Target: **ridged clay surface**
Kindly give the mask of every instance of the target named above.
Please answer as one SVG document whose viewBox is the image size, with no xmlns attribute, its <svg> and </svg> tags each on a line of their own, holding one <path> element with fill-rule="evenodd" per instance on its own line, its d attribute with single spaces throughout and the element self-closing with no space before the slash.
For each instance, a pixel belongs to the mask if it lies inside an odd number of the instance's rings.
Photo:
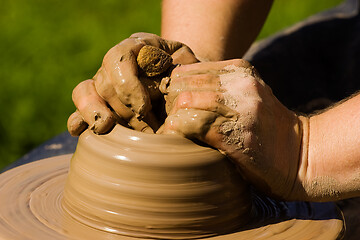
<svg viewBox="0 0 360 240">
<path fill-rule="evenodd" d="M 266 198 L 252 195 L 247 185 L 236 172 L 234 166 L 223 156 L 215 150 L 195 144 L 189 140 L 176 136 L 166 136 L 143 133 L 117 126 L 111 134 L 99 136 L 87 131 L 81 135 L 75 155 L 66 155 L 42 160 L 15 168 L 0 175 L 0 239 L 12 240 L 35 239 L 109 239 L 120 240 L 149 238 L 181 239 L 200 238 L 215 240 L 260 239 L 338 239 L 343 233 L 343 222 L 336 208 L 331 204 L 289 203 L 276 202 Z"/>
</svg>

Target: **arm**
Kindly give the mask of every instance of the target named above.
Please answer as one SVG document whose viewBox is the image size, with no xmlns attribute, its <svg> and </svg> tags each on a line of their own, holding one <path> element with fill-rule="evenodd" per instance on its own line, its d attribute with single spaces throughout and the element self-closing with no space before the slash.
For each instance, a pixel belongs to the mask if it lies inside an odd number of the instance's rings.
<svg viewBox="0 0 360 240">
<path fill-rule="evenodd" d="M 304 154 L 299 177 L 303 178 L 305 190 L 310 193 L 312 198 L 326 200 L 331 200 L 359 196 L 360 190 L 360 96 L 359 94 L 341 103 L 325 112 L 311 117 L 309 123 L 308 154 Z"/>
<path fill-rule="evenodd" d="M 188 45 L 194 51 L 196 56 L 201 60 L 215 61 L 234 58 L 241 58 L 259 33 L 264 22 L 271 7 L 273 0 L 208 0 L 204 1 L 198 0 L 184 0 L 180 1 L 174 0 L 163 0 L 162 9 L 162 37 L 182 42 Z"/>
</svg>

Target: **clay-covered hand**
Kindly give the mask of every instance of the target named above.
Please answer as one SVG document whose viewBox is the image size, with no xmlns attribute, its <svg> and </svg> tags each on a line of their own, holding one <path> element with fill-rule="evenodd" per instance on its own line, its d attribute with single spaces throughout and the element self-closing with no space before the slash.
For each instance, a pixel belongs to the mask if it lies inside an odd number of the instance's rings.
<svg viewBox="0 0 360 240">
<path fill-rule="evenodd" d="M 166 94 L 168 116 L 164 124 L 158 131 L 163 134 L 176 133 L 186 137 L 198 139 L 218 149 L 229 157 L 237 166 L 244 177 L 260 190 L 274 197 L 291 200 L 304 198 L 301 183 L 298 177 L 299 160 L 301 155 L 302 117 L 298 117 L 295 113 L 289 110 L 279 102 L 270 89 L 260 78 L 253 67 L 246 61 L 238 59 L 230 61 L 198 63 L 176 67 L 172 72 L 170 82 L 163 84 L 162 89 Z"/>
<path fill-rule="evenodd" d="M 161 49 L 172 56 L 173 64 L 184 64 L 193 63 L 198 61 L 191 50 L 185 45 L 179 42 L 162 39 L 158 35 L 147 33 L 135 33 L 109 50 L 105 56 L 101 67 L 93 78 L 80 83 L 73 91 L 73 101 L 78 110 L 69 117 L 68 124 L 68 130 L 73 135 L 78 135 L 89 126 L 96 133 L 105 133 L 111 130 L 115 123 L 119 119 L 128 123 L 136 130 L 144 131 L 149 130 L 148 125 L 152 125 L 151 106 L 151 97 L 144 83 L 139 80 L 139 72 L 137 59 L 140 49 L 145 46 L 153 46 Z"/>
</svg>

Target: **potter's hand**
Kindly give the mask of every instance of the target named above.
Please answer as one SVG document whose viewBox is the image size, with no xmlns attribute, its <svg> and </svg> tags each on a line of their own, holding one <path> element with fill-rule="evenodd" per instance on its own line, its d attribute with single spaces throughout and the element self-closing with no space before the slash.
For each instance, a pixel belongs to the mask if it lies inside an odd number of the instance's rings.
<svg viewBox="0 0 360 240">
<path fill-rule="evenodd" d="M 151 99 L 148 91 L 139 79 L 137 57 L 139 52 L 142 47 L 148 45 L 160 48 L 172 56 L 174 64 L 180 63 L 185 64 L 197 62 L 197 60 L 190 49 L 182 43 L 166 40 L 161 38 L 156 35 L 147 33 L 135 33 L 109 50 L 105 56 L 101 67 L 96 74 L 93 79 L 82 82 L 73 90 L 73 101 L 78 110 L 70 116 L 68 122 L 68 130 L 73 135 L 78 135 L 87 128 L 87 124 L 96 133 L 105 133 L 111 130 L 117 120 L 123 120 L 136 130 L 144 131 L 151 130 L 148 125 L 156 124 L 151 116 Z"/>
<path fill-rule="evenodd" d="M 244 60 L 228 60 L 230 61 L 199 63 L 177 67 L 173 70 L 170 83 L 166 90 L 167 110 L 169 114 L 164 124 L 158 132 L 163 133 L 177 133 L 192 138 L 196 138 L 218 149 L 229 157 L 238 167 L 243 176 L 255 186 L 271 196 L 289 200 L 301 198 L 297 194 L 302 190 L 297 178 L 301 141 L 301 118 L 285 107 L 276 99 L 271 90 L 259 77 L 252 66 Z"/>
</svg>

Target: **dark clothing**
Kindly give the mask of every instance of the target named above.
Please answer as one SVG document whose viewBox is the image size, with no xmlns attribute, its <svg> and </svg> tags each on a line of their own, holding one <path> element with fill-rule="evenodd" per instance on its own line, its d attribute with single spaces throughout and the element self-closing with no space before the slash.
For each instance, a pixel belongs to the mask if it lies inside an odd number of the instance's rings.
<svg viewBox="0 0 360 240">
<path fill-rule="evenodd" d="M 318 14 L 282 32 L 260 42 L 254 45 L 245 57 L 252 63 L 259 72 L 264 81 L 271 87 L 276 97 L 289 108 L 307 112 L 315 109 L 311 108 L 322 108 L 330 102 L 336 102 L 347 97 L 360 89 L 360 27 L 359 0 L 348 0 L 334 9 Z M 320 101 L 313 101 L 320 98 Z M 311 107 L 307 106 L 309 102 Z"/>
</svg>

